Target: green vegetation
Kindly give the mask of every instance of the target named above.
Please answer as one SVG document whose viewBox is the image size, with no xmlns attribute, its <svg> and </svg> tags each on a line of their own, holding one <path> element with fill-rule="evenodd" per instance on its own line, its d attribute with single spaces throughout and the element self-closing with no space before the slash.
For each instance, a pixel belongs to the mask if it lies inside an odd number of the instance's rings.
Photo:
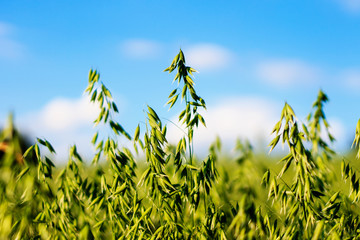
<svg viewBox="0 0 360 240">
<path fill-rule="evenodd" d="M 277 164 L 253 153 L 250 143 L 239 140 L 236 145 L 236 155 L 233 159 L 220 157 L 221 143 L 217 138 L 209 149 L 209 156 L 205 159 L 197 159 L 194 153 L 193 136 L 199 124 L 207 125 L 198 110 L 206 107 L 205 101 L 196 93 L 192 76 L 195 70 L 187 66 L 181 50 L 166 71 L 176 73 L 175 80 L 179 86 L 171 92 L 167 103 L 171 109 L 181 98 L 185 106 L 178 118 L 185 127 L 185 134 L 175 146 L 167 142 L 167 128 L 154 109 L 148 106 L 145 124 L 137 127 L 132 137 L 116 119 L 117 107 L 113 100 L 110 92 L 100 80 L 100 74 L 90 69 L 88 86 L 86 92 L 100 109 L 95 125 L 101 124 L 110 128 L 111 134 L 97 131 L 91 141 L 96 149 L 91 166 L 84 162 L 74 145 L 70 150 L 67 165 L 56 169 L 51 158 L 56 151 L 46 139 L 39 139 L 19 158 L 21 149 L 18 136 L 11 123 L 0 135 L 0 141 L 3 145 L 0 167 L 0 239 L 228 239 L 360 239 L 359 202 L 360 198 L 359 173 L 352 154 L 340 161 L 320 132 L 324 130 L 330 143 L 335 140 L 328 130 L 329 126 L 323 108 L 328 99 L 321 90 L 305 123 L 300 125 L 291 106 L 285 102 L 280 118 L 273 131 L 274 138 L 269 145 L 272 151 L 281 141 L 290 150 Z M 118 143 L 118 137 L 124 137 L 133 142 L 135 151 L 144 153 L 145 161 L 140 161 L 133 152 Z M 360 119 L 353 145 L 360 155 Z"/>
</svg>

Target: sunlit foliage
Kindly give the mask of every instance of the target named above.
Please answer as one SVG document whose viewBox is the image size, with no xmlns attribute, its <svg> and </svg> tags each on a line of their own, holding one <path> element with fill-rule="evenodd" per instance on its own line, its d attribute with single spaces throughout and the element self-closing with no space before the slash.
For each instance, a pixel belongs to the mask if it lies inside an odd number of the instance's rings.
<svg viewBox="0 0 360 240">
<path fill-rule="evenodd" d="M 331 135 L 323 106 L 329 99 L 321 90 L 305 123 L 299 121 L 290 105 L 286 103 L 273 130 L 274 138 L 269 145 L 271 152 L 280 143 L 287 146 L 288 153 L 276 164 L 253 152 L 251 144 L 247 141 L 237 140 L 234 159 L 221 155 L 222 145 L 218 137 L 209 148 L 209 155 L 204 159 L 196 158 L 193 137 L 199 124 L 206 126 L 205 120 L 199 110 L 206 110 L 205 100 L 196 93 L 193 74 L 197 71 L 187 65 L 184 54 L 181 49 L 165 72 L 175 73 L 176 88 L 170 93 L 167 104 L 171 110 L 176 103 L 184 107 L 177 117 L 185 130 L 184 134 L 175 145 L 168 144 L 167 127 L 153 108 L 149 105 L 145 111 L 145 123 L 138 125 L 133 135 L 129 134 L 118 120 L 118 109 L 109 90 L 100 79 L 98 70 L 90 69 L 88 86 L 85 91 L 99 108 L 99 114 L 93 124 L 103 126 L 90 140 L 96 150 L 92 162 L 83 160 L 75 145 L 71 147 L 66 166 L 56 168 L 52 160 L 56 151 L 46 139 L 37 138 L 36 143 L 26 150 L 22 149 L 19 137 L 10 117 L 9 125 L 0 133 L 0 239 L 360 239 L 359 203 L 360 197 L 359 174 L 354 156 L 350 155 L 341 161 L 330 145 L 336 139 Z M 359 159 L 360 123 L 359 119 L 353 145 Z M 120 144 L 119 138 L 128 140 L 135 147 L 131 150 Z"/>
</svg>

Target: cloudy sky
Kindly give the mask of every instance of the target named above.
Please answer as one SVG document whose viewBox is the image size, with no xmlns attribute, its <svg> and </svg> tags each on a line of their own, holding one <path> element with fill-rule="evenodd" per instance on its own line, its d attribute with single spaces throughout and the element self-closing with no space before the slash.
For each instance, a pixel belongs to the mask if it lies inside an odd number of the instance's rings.
<svg viewBox="0 0 360 240">
<path fill-rule="evenodd" d="M 10 1 L 0 0 L 0 115 L 0 124 L 4 123 L 9 112 L 14 111 L 18 127 L 32 137 L 38 136 L 48 139 L 58 151 L 60 156 L 65 156 L 70 144 L 77 143 L 82 152 L 89 152 L 89 139 L 94 131 L 91 123 L 97 113 L 96 107 L 89 105 L 88 100 L 83 94 L 87 84 L 87 77 L 90 67 L 100 71 L 102 81 L 112 92 L 120 110 L 117 120 L 132 134 L 139 122 L 142 127 L 147 104 L 156 109 L 164 122 L 169 124 L 170 139 L 175 141 L 180 134 L 168 120 L 173 120 L 183 106 L 179 106 L 170 112 L 164 105 L 170 92 L 176 85 L 171 85 L 174 76 L 163 72 L 181 48 L 185 53 L 187 64 L 198 70 L 195 79 L 197 91 L 207 102 L 208 110 L 204 115 L 208 128 L 200 128 L 195 138 L 198 149 L 206 149 L 215 135 L 219 135 L 230 149 L 236 137 L 247 138 L 253 142 L 266 144 L 271 138 L 270 134 L 272 126 L 280 116 L 281 109 L 286 101 L 292 106 L 300 121 L 304 121 L 319 90 L 323 90 L 331 98 L 325 109 L 334 134 L 338 141 L 335 147 L 340 151 L 348 148 L 360 113 L 360 4 L 360 0 L 244 1 L 229 1 L 222 3 L 215 1 L 151 1 Z"/>
</svg>

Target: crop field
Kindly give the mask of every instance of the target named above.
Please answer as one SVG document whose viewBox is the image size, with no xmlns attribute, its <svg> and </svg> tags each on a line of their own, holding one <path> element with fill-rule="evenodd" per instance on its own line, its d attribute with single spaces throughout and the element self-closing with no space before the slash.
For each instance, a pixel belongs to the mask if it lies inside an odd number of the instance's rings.
<svg viewBox="0 0 360 240">
<path fill-rule="evenodd" d="M 126 127 L 116 120 L 118 109 L 109 90 L 101 80 L 97 70 L 90 69 L 88 85 L 85 91 L 99 108 L 99 114 L 93 124 L 108 127 L 108 132 L 95 132 L 91 141 L 96 150 L 92 160 L 81 158 L 75 145 L 70 148 L 68 162 L 63 166 L 55 166 L 53 159 L 56 150 L 45 138 L 37 138 L 36 143 L 24 150 L 20 135 L 11 120 L 0 136 L 0 239 L 315 239 L 360 239 L 360 207 L 359 165 L 360 120 L 354 130 L 355 139 L 346 156 L 337 156 L 330 143 L 337 137 L 331 135 L 324 107 L 329 98 L 321 91 L 314 98 L 314 103 L 305 123 L 299 122 L 290 104 L 286 102 L 273 130 L 273 139 L 269 144 L 270 152 L 284 144 L 287 151 L 284 155 L 275 154 L 263 155 L 254 153 L 250 142 L 237 140 L 235 156 L 223 153 L 221 139 L 214 139 L 205 159 L 198 159 L 193 144 L 193 137 L 199 125 L 206 125 L 206 120 L 200 113 L 206 109 L 206 102 L 195 89 L 193 78 L 194 69 L 186 65 L 185 57 L 181 49 L 165 72 L 170 73 L 169 85 L 173 77 L 177 87 L 169 94 L 167 104 L 170 109 L 177 104 L 184 107 L 178 117 L 185 130 L 183 137 L 174 145 L 167 142 L 167 128 L 151 105 L 146 108 L 146 124 L 138 125 L 134 133 L 127 132 Z M 118 140 L 121 136 L 133 144 L 131 149 L 121 146 Z"/>
</svg>

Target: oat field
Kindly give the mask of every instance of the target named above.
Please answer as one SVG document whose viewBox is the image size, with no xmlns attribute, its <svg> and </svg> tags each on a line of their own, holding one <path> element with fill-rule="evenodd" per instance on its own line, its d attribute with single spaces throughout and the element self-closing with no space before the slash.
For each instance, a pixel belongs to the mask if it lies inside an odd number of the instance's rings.
<svg viewBox="0 0 360 240">
<path fill-rule="evenodd" d="M 109 89 L 103 83 L 97 70 L 90 69 L 88 85 L 85 91 L 99 108 L 99 114 L 93 124 L 106 126 L 112 133 L 97 131 L 91 140 L 96 150 L 92 160 L 81 158 L 75 145 L 71 147 L 66 165 L 55 167 L 52 157 L 57 153 L 48 140 L 38 138 L 35 144 L 26 150 L 21 148 L 20 137 L 14 126 L 10 124 L 1 132 L 0 189 L 0 239 L 315 239 L 360 239 L 360 215 L 359 162 L 360 121 L 354 124 L 355 138 L 347 156 L 338 156 L 330 146 L 336 136 L 331 135 L 324 108 L 329 98 L 320 90 L 306 123 L 299 122 L 290 104 L 286 102 L 273 131 L 273 140 L 268 144 L 270 152 L 283 143 L 289 152 L 281 157 L 272 154 L 265 156 L 253 153 L 251 143 L 239 140 L 236 145 L 236 154 L 233 158 L 221 155 L 221 140 L 215 138 L 205 159 L 198 159 L 193 145 L 193 137 L 199 125 L 206 125 L 206 120 L 200 113 L 206 106 L 206 102 L 196 91 L 193 79 L 194 69 L 186 65 L 185 56 L 181 50 L 166 70 L 175 83 L 175 89 L 170 93 L 167 104 L 170 109 L 177 104 L 184 106 L 178 118 L 185 129 L 183 137 L 174 145 L 167 142 L 167 128 L 151 105 L 146 110 L 146 123 L 138 125 L 134 133 L 129 133 L 117 119 L 118 109 Z M 130 150 L 118 142 L 119 137 L 125 138 L 134 145 Z"/>
</svg>

